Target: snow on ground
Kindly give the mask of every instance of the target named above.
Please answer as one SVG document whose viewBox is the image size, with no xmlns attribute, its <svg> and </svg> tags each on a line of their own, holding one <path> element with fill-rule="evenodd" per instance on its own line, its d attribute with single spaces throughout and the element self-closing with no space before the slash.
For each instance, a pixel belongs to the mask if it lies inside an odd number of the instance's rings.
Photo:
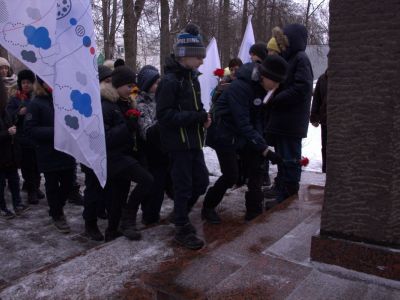
<svg viewBox="0 0 400 300">
<path fill-rule="evenodd" d="M 322 170 L 321 140 L 321 127 L 315 127 L 310 124 L 308 130 L 308 134 L 307 138 L 303 139 L 302 144 L 302 156 L 307 157 L 310 161 L 309 165 L 303 168 L 304 171 L 321 172 Z M 217 157 L 215 151 L 209 147 L 204 147 L 204 153 L 205 159 L 209 172 L 211 176 L 220 176 L 221 173 Z M 272 167 L 272 171 L 276 171 L 273 165 Z"/>
</svg>

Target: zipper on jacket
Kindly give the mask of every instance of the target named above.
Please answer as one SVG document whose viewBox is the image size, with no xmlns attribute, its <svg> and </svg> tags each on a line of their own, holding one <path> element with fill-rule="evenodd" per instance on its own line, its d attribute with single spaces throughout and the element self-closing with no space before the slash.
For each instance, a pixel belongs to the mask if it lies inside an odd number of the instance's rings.
<svg viewBox="0 0 400 300">
<path fill-rule="evenodd" d="M 180 127 L 180 132 L 181 138 L 183 143 L 186 143 L 184 132 L 182 127 Z"/>
<path fill-rule="evenodd" d="M 192 80 L 191 73 L 189 73 L 189 79 L 191 84 L 193 96 L 194 96 L 194 102 L 196 110 L 197 111 L 199 111 L 199 106 L 198 106 L 196 93 L 194 87 L 193 81 Z M 203 145 L 200 132 L 200 124 L 198 124 L 197 129 L 198 136 L 199 140 L 200 149 L 203 148 Z"/>
</svg>

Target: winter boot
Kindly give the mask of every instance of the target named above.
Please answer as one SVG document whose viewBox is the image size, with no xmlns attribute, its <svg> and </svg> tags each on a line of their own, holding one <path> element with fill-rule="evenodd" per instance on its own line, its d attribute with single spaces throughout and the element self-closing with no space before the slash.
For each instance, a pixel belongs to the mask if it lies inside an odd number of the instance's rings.
<svg viewBox="0 0 400 300">
<path fill-rule="evenodd" d="M 203 207 L 201 214 L 202 220 L 206 220 L 208 223 L 213 224 L 219 224 L 221 223 L 221 219 L 218 214 L 215 210 L 215 208 L 205 208 Z"/>
<path fill-rule="evenodd" d="M 122 209 L 121 222 L 120 229 L 123 235 L 130 240 L 139 240 L 141 239 L 141 235 L 139 231 L 137 230 L 136 225 L 136 211 L 124 208 Z"/>
<path fill-rule="evenodd" d="M 271 199 L 273 199 L 277 197 L 279 191 L 276 183 L 274 183 L 271 187 L 267 188 L 269 187 L 263 189 L 263 194 L 264 198 Z"/>
<path fill-rule="evenodd" d="M 79 188 L 74 187 L 74 188 L 70 193 L 67 198 L 69 203 L 81 206 L 83 206 L 83 197 L 79 189 Z"/>
<path fill-rule="evenodd" d="M 100 231 L 97 225 L 97 222 L 95 221 L 85 221 L 85 232 L 90 238 L 91 239 L 97 241 L 102 241 L 104 240 L 104 236 L 103 235 Z"/>
<path fill-rule="evenodd" d="M 53 218 L 53 223 L 57 230 L 62 233 L 66 234 L 70 232 L 70 227 L 68 224 L 64 215 L 62 215 L 59 217 Z"/>
<path fill-rule="evenodd" d="M 40 200 L 45 198 L 45 194 L 38 188 L 36 191 L 37 198 Z"/>
<path fill-rule="evenodd" d="M 204 246 L 204 242 L 196 236 L 195 230 L 194 226 L 190 223 L 188 223 L 182 226 L 176 226 L 176 233 L 174 239 L 177 243 L 189 249 L 196 250 L 200 249 Z"/>
<path fill-rule="evenodd" d="M 249 221 L 253 219 L 262 214 L 262 209 L 263 193 L 260 191 L 249 191 L 245 193 L 245 202 L 246 208 L 245 221 Z"/>
<path fill-rule="evenodd" d="M 104 238 L 105 242 L 109 242 L 116 239 L 117 238 L 122 236 L 122 233 L 120 231 L 116 230 L 112 230 L 108 228 L 107 228 L 105 232 Z"/>
<path fill-rule="evenodd" d="M 28 203 L 31 204 L 35 205 L 39 203 L 39 202 L 36 191 L 32 191 L 34 192 L 28 192 Z"/>
<path fill-rule="evenodd" d="M 297 195 L 299 188 L 299 184 L 297 183 L 287 183 L 289 182 L 285 183 L 284 182 L 282 190 L 280 190 L 275 200 L 279 203 L 283 202 L 285 200 L 290 197 L 294 195 Z"/>
</svg>

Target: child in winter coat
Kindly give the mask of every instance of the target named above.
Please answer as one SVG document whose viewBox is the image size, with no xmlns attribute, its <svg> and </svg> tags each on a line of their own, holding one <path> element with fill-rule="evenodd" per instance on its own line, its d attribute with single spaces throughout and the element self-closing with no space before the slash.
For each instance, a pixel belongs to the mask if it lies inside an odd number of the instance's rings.
<svg viewBox="0 0 400 300">
<path fill-rule="evenodd" d="M 14 214 L 7 208 L 4 195 L 6 183 L 6 179 L 12 195 L 12 200 L 15 214 L 19 214 L 28 209 L 28 206 L 21 203 L 21 200 L 19 186 L 19 180 L 18 169 L 20 157 L 19 146 L 15 139 L 17 131 L 16 127 L 12 122 L 12 120 L 6 109 L 7 98 L 6 89 L 3 82 L 0 81 L 0 215 L 8 219 L 13 218 Z"/>
<path fill-rule="evenodd" d="M 190 211 L 197 201 L 200 195 L 204 194 L 209 183 L 208 172 L 204 159 L 202 148 L 204 144 L 204 129 L 210 127 L 211 119 L 204 109 L 201 101 L 200 88 L 197 69 L 203 62 L 206 52 L 197 26 L 190 24 L 177 36 L 177 42 L 174 48 L 174 55 L 166 62 L 165 75 L 161 81 L 156 93 L 156 114 L 160 127 L 161 141 L 164 148 L 169 154 L 171 161 L 171 174 L 174 191 L 174 220 L 176 227 L 175 241 L 180 244 L 190 249 L 200 249 L 205 243 L 197 237 L 196 232 L 188 217 Z"/>
<path fill-rule="evenodd" d="M 0 57 L 0 78 L 3 82 L 6 88 L 7 95 L 7 99 L 8 97 L 10 89 L 15 85 L 17 81 L 17 77 L 12 71 L 10 64 L 6 58 Z"/>
<path fill-rule="evenodd" d="M 11 96 L 7 106 L 7 110 L 15 122 L 17 127 L 17 138 L 21 148 L 21 171 L 24 181 L 24 186 L 28 193 L 28 204 L 38 204 L 38 199 L 44 198 L 44 194 L 39 190 L 40 182 L 40 174 L 38 170 L 35 147 L 31 140 L 24 131 L 24 122 L 28 105 L 30 104 L 33 90 L 33 85 L 35 82 L 35 76 L 33 72 L 29 70 L 23 70 L 18 73 L 18 81 L 17 79 L 18 89 L 15 94 L 16 95 Z"/>
<path fill-rule="evenodd" d="M 67 198 L 67 195 L 71 192 L 73 183 L 73 174 L 76 162 L 74 158 L 65 153 L 55 150 L 54 145 L 54 111 L 52 90 L 41 78 L 37 77 L 35 88 L 35 97 L 29 105 L 25 119 L 25 128 L 26 132 L 36 146 L 37 159 L 39 170 L 44 173 L 46 194 L 49 207 L 49 214 L 57 230 L 62 233 L 69 233 L 70 229 L 63 211 Z"/>
<path fill-rule="evenodd" d="M 140 92 L 137 98 L 137 108 L 141 113 L 139 120 L 139 130 L 140 136 L 145 142 L 145 149 L 147 166 L 154 179 L 152 192 L 147 202 L 142 207 L 143 212 L 142 223 L 148 225 L 156 223 L 160 220 L 160 212 L 164 196 L 164 191 L 171 192 L 171 188 L 169 169 L 169 159 L 167 154 L 161 147 L 159 125 L 156 118 L 156 106 L 155 95 L 160 79 L 160 75 L 157 69 L 153 66 L 147 65 L 142 68 L 138 74 L 138 85 Z"/>
<path fill-rule="evenodd" d="M 112 84 L 103 82 L 101 87 L 102 107 L 106 139 L 108 180 L 105 189 L 105 193 L 106 205 L 109 218 L 109 224 L 105 236 L 106 241 L 114 239 L 121 234 L 117 229 L 120 228 L 123 235 L 132 240 L 137 240 L 142 237 L 136 228 L 136 215 L 140 204 L 146 200 L 152 186 L 153 179 L 150 173 L 142 167 L 138 161 L 133 157 L 134 139 L 135 131 L 137 127 L 137 119 L 135 119 L 135 115 L 131 115 L 132 109 L 128 100 L 132 87 L 136 82 L 136 75 L 129 67 L 121 66 L 114 70 L 112 74 Z M 126 202 L 130 187 L 132 181 L 137 183 L 136 187 L 131 193 L 127 202 Z M 121 223 L 119 228 L 120 219 Z"/>
</svg>

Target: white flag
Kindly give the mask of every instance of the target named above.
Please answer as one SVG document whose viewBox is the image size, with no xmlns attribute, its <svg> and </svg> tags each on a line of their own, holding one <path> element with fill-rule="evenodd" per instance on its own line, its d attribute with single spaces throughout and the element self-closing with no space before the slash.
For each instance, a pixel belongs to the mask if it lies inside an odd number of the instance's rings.
<svg viewBox="0 0 400 300">
<path fill-rule="evenodd" d="M 104 187 L 107 177 L 106 153 L 103 121 L 98 80 L 96 51 L 90 0 L 82 0 L 78 1 L 66 0 L 46 1 L 16 0 L 11 1 L 0 0 L 0 44 L 20 60 L 53 88 L 55 116 L 55 148 L 73 156 L 80 162 L 93 169 L 101 183 Z"/>
<path fill-rule="evenodd" d="M 206 53 L 206 57 L 203 62 L 203 64 L 199 67 L 199 71 L 202 73 L 199 77 L 200 87 L 201 85 L 201 99 L 204 107 L 207 112 L 209 110 L 213 91 L 218 83 L 218 79 L 213 73 L 217 68 L 221 68 L 221 65 L 217 46 L 217 42 L 215 38 L 212 38 L 207 48 Z"/>
<path fill-rule="evenodd" d="M 252 25 L 251 21 L 252 17 L 250 14 L 248 21 L 243 39 L 240 48 L 238 56 L 242 61 L 244 63 L 252 62 L 251 61 L 249 53 L 250 48 L 254 43 L 255 45 L 255 39 Z"/>
</svg>

